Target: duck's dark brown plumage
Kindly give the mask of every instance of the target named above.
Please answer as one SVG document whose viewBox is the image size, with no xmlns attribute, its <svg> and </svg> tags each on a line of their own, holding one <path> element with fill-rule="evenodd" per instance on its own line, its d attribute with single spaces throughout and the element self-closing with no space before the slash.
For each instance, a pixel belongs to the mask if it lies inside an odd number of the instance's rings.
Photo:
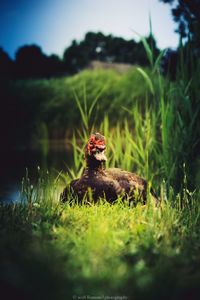
<svg viewBox="0 0 200 300">
<path fill-rule="evenodd" d="M 98 133 L 91 135 L 91 136 L 85 148 L 85 153 L 86 167 L 83 172 L 82 176 L 78 179 L 74 180 L 70 183 L 70 191 L 78 200 L 80 203 L 86 196 L 88 201 L 91 193 L 92 195 L 92 199 L 96 202 L 100 198 L 105 197 L 108 202 L 113 203 L 120 195 L 123 199 L 136 200 L 145 203 L 147 195 L 147 184 L 146 180 L 140 177 L 133 173 L 116 168 L 105 169 L 105 164 L 106 158 L 105 153 L 105 138 L 101 134 Z M 68 197 L 69 188 L 65 188 L 61 196 L 61 201 L 66 201 Z M 151 192 L 157 204 L 158 200 L 152 189 Z"/>
</svg>

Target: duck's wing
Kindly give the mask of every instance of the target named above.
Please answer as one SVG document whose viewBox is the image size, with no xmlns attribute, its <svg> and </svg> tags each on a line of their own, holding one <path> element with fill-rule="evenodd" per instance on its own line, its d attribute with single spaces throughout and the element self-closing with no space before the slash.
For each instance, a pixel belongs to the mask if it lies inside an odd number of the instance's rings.
<svg viewBox="0 0 200 300">
<path fill-rule="evenodd" d="M 147 183 L 145 179 L 137 175 L 137 174 L 122 170 L 123 169 L 115 168 L 111 168 L 106 170 L 106 174 L 110 177 L 114 178 L 113 179 L 118 181 L 120 185 L 124 188 L 127 193 L 131 188 L 136 189 L 136 188 L 142 191 L 146 189 L 147 185 Z"/>
<path fill-rule="evenodd" d="M 102 182 L 101 179 L 96 186 L 97 187 L 96 191 L 98 195 L 99 194 L 100 197 L 105 197 L 108 202 L 113 203 L 117 198 L 123 194 L 123 189 L 120 185 L 118 181 L 109 176 L 105 176 L 102 178 Z"/>
<path fill-rule="evenodd" d="M 89 187 L 87 178 L 81 177 L 80 179 L 74 180 L 70 183 L 70 191 L 72 196 L 75 200 L 82 201 L 84 197 L 87 192 Z"/>
<path fill-rule="evenodd" d="M 144 203 L 146 202 L 147 194 L 147 184 L 146 180 L 133 173 L 116 168 L 111 168 L 107 170 L 106 171 L 108 176 L 113 178 L 114 180 L 118 182 L 119 185 L 122 190 L 122 193 L 129 197 L 130 200 L 139 201 Z"/>
<path fill-rule="evenodd" d="M 129 196 L 135 194 L 133 193 L 138 193 L 139 198 L 142 197 L 144 202 L 146 202 L 147 194 L 147 181 L 143 178 L 134 173 L 129 172 L 118 168 L 111 168 L 106 170 L 106 173 L 114 179 L 117 180 L 120 186 Z M 152 187 L 151 186 L 150 191 L 151 195 L 155 201 L 156 205 L 158 205 L 160 201 L 158 197 Z"/>
</svg>

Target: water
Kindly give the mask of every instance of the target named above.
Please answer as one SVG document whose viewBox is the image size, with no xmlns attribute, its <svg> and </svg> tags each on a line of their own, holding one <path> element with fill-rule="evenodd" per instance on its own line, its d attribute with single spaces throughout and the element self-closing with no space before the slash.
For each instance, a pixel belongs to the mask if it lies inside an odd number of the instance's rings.
<svg viewBox="0 0 200 300">
<path fill-rule="evenodd" d="M 31 149 L 1 150 L 0 153 L 0 201 L 15 201 L 19 196 L 20 191 L 21 187 L 21 182 L 26 173 L 26 167 L 28 170 L 29 176 L 32 182 L 37 181 L 38 173 L 37 168 L 39 165 L 41 169 L 48 170 L 52 175 L 56 177 L 59 171 L 66 171 L 66 165 L 68 166 L 72 165 L 72 153 L 64 144 L 57 147 L 50 147 L 44 154 L 44 151 L 37 149 Z"/>
</svg>

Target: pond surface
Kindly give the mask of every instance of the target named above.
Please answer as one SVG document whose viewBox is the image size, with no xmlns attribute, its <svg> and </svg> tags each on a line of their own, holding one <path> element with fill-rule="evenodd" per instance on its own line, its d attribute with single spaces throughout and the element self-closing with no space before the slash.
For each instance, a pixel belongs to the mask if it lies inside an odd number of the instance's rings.
<svg viewBox="0 0 200 300">
<path fill-rule="evenodd" d="M 50 147 L 44 154 L 44 151 L 37 149 L 28 149 L 5 150 L 6 149 L 0 150 L 0 201 L 4 201 L 8 202 L 18 200 L 21 187 L 21 182 L 26 173 L 26 168 L 28 168 L 29 177 L 32 182 L 36 181 L 38 177 L 38 165 L 43 170 L 48 170 L 52 175 L 56 177 L 61 170 L 66 171 L 66 165 L 71 167 L 72 163 L 72 151 L 63 144 L 58 147 Z"/>
</svg>

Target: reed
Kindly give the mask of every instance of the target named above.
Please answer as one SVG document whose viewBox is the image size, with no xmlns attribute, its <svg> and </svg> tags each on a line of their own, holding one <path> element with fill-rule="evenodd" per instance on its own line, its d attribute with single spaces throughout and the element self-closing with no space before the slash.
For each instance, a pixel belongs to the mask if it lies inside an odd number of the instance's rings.
<svg viewBox="0 0 200 300">
<path fill-rule="evenodd" d="M 87 295 L 104 299 L 111 297 L 126 297 L 130 299 L 184 299 L 185 295 L 193 295 L 194 291 L 198 293 L 200 276 L 199 267 L 200 260 L 199 251 L 200 243 L 199 234 L 200 222 L 199 189 L 191 189 L 191 181 L 195 182 L 195 173 L 190 172 L 197 160 L 195 155 L 199 141 L 199 109 L 197 76 L 200 72 L 195 68 L 190 79 L 184 72 L 185 66 L 180 67 L 181 72 L 174 83 L 163 78 L 158 67 L 161 57 L 154 58 L 149 45 L 143 39 L 150 61 L 150 70 L 140 69 L 134 70 L 146 86 L 144 96 L 145 101 L 141 102 L 141 98 L 134 96 L 130 105 L 121 104 L 120 108 L 124 116 L 114 123 L 105 112 L 100 121 L 95 119 L 102 102 L 99 88 L 91 102 L 88 99 L 87 84 L 82 86 L 81 90 L 74 92 L 76 105 L 82 127 L 72 137 L 74 164 L 73 168 L 68 168 L 66 173 L 61 172 L 55 177 L 38 169 L 38 182 L 33 185 L 27 171 L 23 180 L 21 196 L 18 202 L 12 204 L 0 203 L 0 253 L 2 288 L 8 291 L 15 290 L 15 297 L 29 299 L 86 299 Z M 119 198 L 113 206 L 102 199 L 96 204 L 80 205 L 73 199 L 70 206 L 69 201 L 64 204 L 59 203 L 59 196 L 64 186 L 72 179 L 80 176 L 83 166 L 83 149 L 88 136 L 93 131 L 99 131 L 107 137 L 108 165 L 120 167 L 137 173 L 147 178 L 159 194 L 162 204 L 156 208 L 148 196 L 147 205 L 143 206 L 139 203 L 136 207 L 131 207 Z M 77 75 L 73 80 L 79 80 Z M 84 95 L 82 101 L 80 95 Z"/>
</svg>

